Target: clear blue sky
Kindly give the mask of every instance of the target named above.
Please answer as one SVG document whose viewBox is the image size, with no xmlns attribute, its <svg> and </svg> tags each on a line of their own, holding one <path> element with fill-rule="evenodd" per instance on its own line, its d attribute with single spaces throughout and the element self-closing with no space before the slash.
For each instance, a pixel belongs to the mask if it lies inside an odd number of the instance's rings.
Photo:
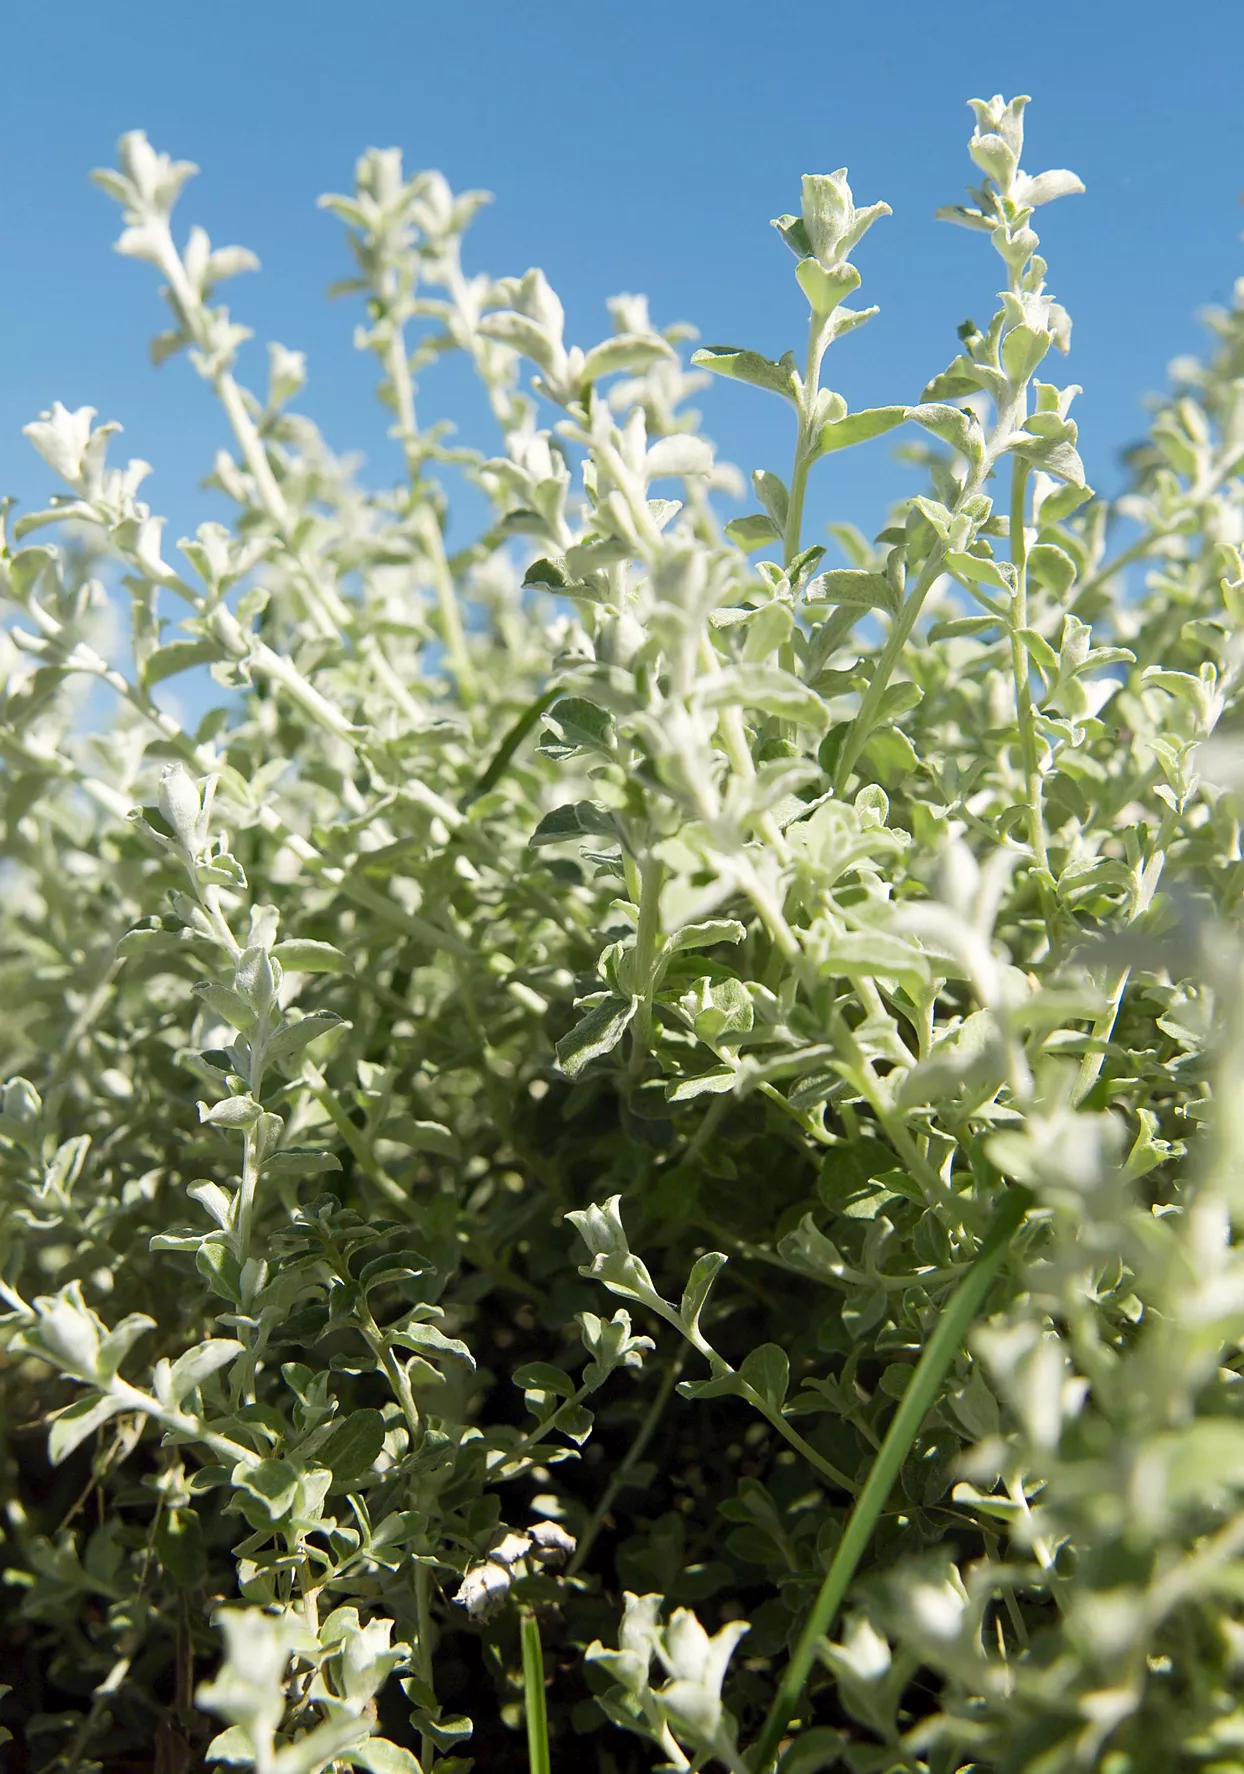
<svg viewBox="0 0 1244 1774">
<path fill-rule="evenodd" d="M 1030 92 L 1028 171 L 1068 165 L 1088 190 L 1039 213 L 1052 287 L 1076 320 L 1072 356 L 1056 377 L 1081 382 L 1082 453 L 1097 486 L 1117 485 L 1117 452 L 1143 425 L 1142 394 L 1163 384 L 1169 358 L 1198 344 L 1197 308 L 1226 298 L 1244 266 L 1239 199 L 1244 186 L 1244 5 L 1234 0 L 1080 0 L 1078 6 L 792 3 L 762 7 L 733 0 L 606 3 L 388 0 L 217 0 L 209 7 L 132 0 L 113 6 L 14 6 L 5 20 L 6 92 L 0 123 L 0 488 L 37 504 L 52 486 L 19 429 L 55 398 L 124 423 L 120 450 L 156 465 L 146 493 L 176 537 L 212 509 L 195 490 L 225 429 L 185 360 L 152 370 L 146 342 L 162 323 L 150 268 L 112 254 L 118 212 L 85 178 L 130 127 L 204 170 L 184 194 L 179 221 L 256 250 L 264 270 L 229 287 L 232 310 L 257 332 L 242 369 L 259 381 L 267 338 L 308 351 L 312 375 L 302 401 L 338 448 L 361 447 L 386 477 L 396 466 L 371 394 L 372 366 L 351 349 L 356 310 L 323 294 L 346 265 L 338 224 L 314 207 L 319 192 L 349 188 L 355 156 L 367 146 L 401 145 L 409 168 L 439 166 L 455 187 L 484 186 L 497 195 L 474 229 L 470 266 L 500 275 L 541 264 L 567 304 L 570 339 L 589 345 L 607 329 L 605 298 L 623 289 L 647 292 L 657 321 L 693 320 L 705 338 L 773 353 L 802 344 L 805 309 L 769 217 L 797 205 L 800 173 L 848 166 L 858 202 L 886 199 L 894 208 L 856 255 L 879 317 L 832 352 L 827 377 L 855 405 L 911 401 L 956 350 L 955 325 L 990 314 L 999 271 L 986 239 L 932 221 L 937 204 L 958 201 L 970 175 L 968 97 Z M 703 400 L 708 434 L 743 468 L 788 466 L 784 411 L 755 391 L 719 383 Z M 873 525 L 903 478 L 888 462 L 889 439 L 822 469 L 808 509 L 812 526 L 845 516 Z M 425 419 L 437 410 L 434 383 L 421 404 Z"/>
</svg>

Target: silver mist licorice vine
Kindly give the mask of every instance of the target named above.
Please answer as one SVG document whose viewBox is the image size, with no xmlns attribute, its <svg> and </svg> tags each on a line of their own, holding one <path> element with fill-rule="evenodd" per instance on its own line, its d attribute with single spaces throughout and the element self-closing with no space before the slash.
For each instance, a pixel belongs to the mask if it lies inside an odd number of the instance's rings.
<svg viewBox="0 0 1244 1774">
<path fill-rule="evenodd" d="M 1181 359 L 1114 503 L 1086 485 L 1069 386 L 1041 380 L 1072 324 L 1050 292 L 1035 225 L 1044 204 L 1082 191 L 1071 172 L 1025 172 L 1025 99 L 972 101 L 974 190 L 945 216 L 987 237 L 999 262 L 947 368 L 902 399 L 852 411 L 833 387 L 836 341 L 879 312 L 850 306 L 884 202 L 857 207 L 845 170 L 806 176 L 775 229 L 794 257 L 789 353 L 706 344 L 632 293 L 612 299 L 608 334 L 581 345 L 538 268 L 496 278 L 473 268 L 484 197 L 370 149 L 348 191 L 323 198 L 353 261 L 340 285 L 392 421 L 392 458 L 367 483 L 308 417 L 304 355 L 272 341 L 265 365 L 219 291 L 258 261 L 177 218 L 192 171 L 131 132 L 98 182 L 123 211 L 119 251 L 156 275 L 168 316 L 153 358 L 199 375 L 219 401 L 229 445 L 204 462 L 226 516 L 172 544 L 110 417 L 58 401 L 25 428 L 55 482 L 41 510 L 0 512 L 0 982 L 0 1571 L 0 1736 L 47 1773 L 221 1764 L 285 1774 L 645 1769 L 933 1774 L 1222 1774 L 1238 1765 L 1244 1648 L 1241 1406 L 1241 624 L 1244 619 L 1244 284 L 1201 360 Z M 757 509 L 727 513 L 749 485 L 699 429 L 719 375 L 787 404 L 790 468 L 746 464 Z M 834 504 L 832 456 L 891 432 L 912 477 L 871 539 Z M 479 379 L 482 436 L 431 417 L 424 370 L 452 353 Z M 479 528 L 448 528 L 449 486 L 468 478 Z"/>
</svg>

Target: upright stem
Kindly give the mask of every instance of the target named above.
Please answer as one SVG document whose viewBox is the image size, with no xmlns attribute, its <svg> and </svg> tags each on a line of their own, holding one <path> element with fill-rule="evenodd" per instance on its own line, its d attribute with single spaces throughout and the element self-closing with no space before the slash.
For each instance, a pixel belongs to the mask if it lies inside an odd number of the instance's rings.
<svg viewBox="0 0 1244 1774">
<path fill-rule="evenodd" d="M 368 1308 L 364 1305 L 359 1310 L 359 1327 L 374 1356 L 384 1372 L 405 1419 L 410 1436 L 412 1450 L 418 1448 L 424 1440 L 424 1429 L 407 1375 Z"/>
<path fill-rule="evenodd" d="M 806 1462 L 837 1488 L 852 1496 L 857 1493 L 857 1485 L 843 1471 L 825 1458 L 792 1427 L 780 1408 L 771 1408 L 758 1398 L 754 1401 L 761 1413 L 771 1425 Z"/>
<path fill-rule="evenodd" d="M 456 590 L 445 552 L 443 536 L 434 512 L 428 507 L 422 507 L 417 534 L 424 548 L 433 583 L 446 651 L 462 702 L 468 704 L 474 700 L 478 689 L 473 665 L 469 653 Z"/>
<path fill-rule="evenodd" d="M 244 1151 L 237 1211 L 236 1234 L 238 1261 L 244 1264 L 249 1255 L 260 1170 L 256 1138 L 253 1128 L 244 1131 Z"/>
<path fill-rule="evenodd" d="M 858 760 L 873 732 L 882 698 L 910 637 L 928 594 L 943 569 L 944 548 L 939 541 L 934 546 L 915 585 L 891 625 L 886 641 L 855 718 L 846 736 L 835 770 L 834 786 L 836 795 L 842 794 Z M 956 515 L 970 495 L 978 490 L 986 474 L 986 467 L 983 461 L 968 477 L 954 508 Z"/>
<path fill-rule="evenodd" d="M 1131 966 L 1124 966 L 1116 976 L 1106 1008 L 1094 1022 L 1092 1032 L 1093 1046 L 1083 1055 L 1074 1090 L 1074 1103 L 1081 1104 L 1097 1082 L 1105 1057 L 1105 1046 L 1113 1033 L 1131 973 Z M 1168 848 L 1173 836 L 1177 816 L 1169 808 L 1163 816 L 1152 852 L 1140 872 L 1129 923 L 1133 922 L 1149 909 L 1161 879 Z"/>
<path fill-rule="evenodd" d="M 424 508 L 419 533 L 430 566 L 447 653 L 464 703 L 475 699 L 477 685 L 466 642 L 457 596 L 445 554 L 440 529 L 431 510 Z M 411 487 L 412 500 L 418 496 L 420 453 L 413 385 L 402 325 L 394 322 L 383 356 L 384 367 L 393 395 L 397 418 L 397 434 L 402 445 Z"/>
<path fill-rule="evenodd" d="M 660 1385 L 620 1465 L 616 1467 L 601 1499 L 584 1529 L 578 1536 L 576 1548 L 566 1568 L 566 1578 L 571 1578 L 581 1569 L 618 1494 L 624 1486 L 652 1436 L 673 1392 L 685 1364 L 686 1353 L 684 1349 L 679 1351 L 667 1368 Z"/>
<path fill-rule="evenodd" d="M 787 517 L 783 535 L 784 565 L 788 567 L 800 550 L 802 516 L 809 471 L 815 458 L 812 421 L 819 389 L 820 368 L 828 340 L 829 321 L 826 316 L 813 312 L 809 324 L 809 335 L 799 427 L 791 479 Z"/>
<path fill-rule="evenodd" d="M 1011 602 L 1010 645 L 1025 800 L 1029 846 L 1039 872 L 1038 891 L 1046 926 L 1052 943 L 1056 933 L 1056 913 L 1048 878 L 1050 874 L 1044 816 L 1043 781 L 1038 759 L 1035 714 L 1031 691 L 1031 666 L 1022 631 L 1028 627 L 1026 507 L 1030 466 L 1023 458 L 1015 457 L 1012 464 L 1010 527 L 1011 560 L 1016 572 L 1016 586 Z"/>
<path fill-rule="evenodd" d="M 415 1664 L 418 1677 L 431 1696 L 435 1695 L 434 1680 L 431 1608 L 431 1567 L 421 1561 L 416 1563 L 414 1577 L 416 1612 L 416 1631 Z M 420 1733 L 420 1763 L 423 1774 L 431 1774 L 436 1748 L 434 1740 L 428 1732 Z"/>
<path fill-rule="evenodd" d="M 1016 571 L 1016 588 L 1012 598 L 1011 651 L 1017 710 L 1017 718 L 1029 819 L 1029 842 L 1041 869 L 1048 870 L 1043 811 L 1043 786 L 1038 766 L 1031 685 L 1031 666 L 1021 632 L 1027 627 L 1027 549 L 1025 525 L 1029 464 L 1017 456 L 1013 461 L 1010 524 L 1011 559 Z"/>
<path fill-rule="evenodd" d="M 657 859 L 648 856 L 640 867 L 638 928 L 633 952 L 639 1003 L 636 1011 L 629 1065 L 631 1076 L 636 1077 L 652 1047 L 653 1025 L 653 1005 L 660 940 L 660 895 L 665 876 L 665 866 Z"/>
</svg>

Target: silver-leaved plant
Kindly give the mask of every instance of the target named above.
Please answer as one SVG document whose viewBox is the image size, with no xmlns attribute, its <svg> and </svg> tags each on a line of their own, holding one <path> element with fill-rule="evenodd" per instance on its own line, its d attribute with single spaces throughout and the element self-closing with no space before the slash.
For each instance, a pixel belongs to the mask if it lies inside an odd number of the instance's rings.
<svg viewBox="0 0 1244 1774">
<path fill-rule="evenodd" d="M 97 182 L 124 212 L 118 250 L 155 268 L 169 315 L 153 359 L 189 358 L 230 428 L 209 483 L 231 516 L 169 546 L 111 419 L 58 403 L 26 428 L 56 491 L 0 534 L 0 979 L 0 1478 L 4 1547 L 0 1714 L 32 1770 L 249 1767 L 263 1774 L 604 1768 L 860 1774 L 1225 1774 L 1244 1765 L 1244 943 L 1244 707 L 1244 280 L 1204 362 L 1181 359 L 1116 502 L 1086 486 L 1069 386 L 1043 379 L 1071 339 L 1034 230 L 1042 204 L 1082 190 L 1073 173 L 1023 171 L 1025 99 L 973 101 L 976 189 L 945 217 L 988 237 L 1002 294 L 912 404 L 852 410 L 826 380 L 836 342 L 877 312 L 849 306 L 883 202 L 857 207 L 845 171 L 809 176 L 775 228 L 794 258 L 793 316 L 807 347 L 775 359 L 653 323 L 643 297 L 618 296 L 608 337 L 583 349 L 540 270 L 496 280 L 465 268 L 464 235 L 485 200 L 373 150 L 327 208 L 342 224 L 395 451 L 393 484 L 369 489 L 303 412 L 303 354 L 271 343 L 264 391 L 238 379 L 247 333 L 217 292 L 255 258 L 173 225 L 190 174 L 134 132 Z M 790 470 L 754 466 L 755 511 L 721 519 L 745 488 L 686 402 L 729 376 L 790 408 Z M 919 478 L 871 541 L 831 507 L 823 457 L 892 431 Z M 416 409 L 422 373 L 448 354 L 470 359 L 494 434 L 481 449 Z M 478 531 L 451 545 L 446 486 L 467 481 Z"/>
</svg>

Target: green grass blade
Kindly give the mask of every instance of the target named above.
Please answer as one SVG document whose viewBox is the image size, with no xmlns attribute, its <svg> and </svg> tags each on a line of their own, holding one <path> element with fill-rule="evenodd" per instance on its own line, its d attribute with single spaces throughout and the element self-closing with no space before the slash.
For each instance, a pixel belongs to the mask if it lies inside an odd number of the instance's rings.
<svg viewBox="0 0 1244 1774">
<path fill-rule="evenodd" d="M 798 1641 L 762 1731 L 750 1758 L 757 1774 L 769 1770 L 783 1736 L 802 1699 L 819 1644 L 832 1625 L 922 1421 L 936 1401 L 943 1380 L 981 1308 L 991 1282 L 1004 1257 L 1010 1241 L 1033 1200 L 1029 1190 L 1011 1186 L 972 1268 L 945 1306 L 937 1326 L 918 1363 L 863 1488 L 854 1505 L 842 1539 Z"/>
<path fill-rule="evenodd" d="M 530 1611 L 524 1609 L 521 1616 L 521 1641 L 525 1712 L 530 1774 L 551 1774 L 543 1653 L 538 1621 Z"/>
</svg>

